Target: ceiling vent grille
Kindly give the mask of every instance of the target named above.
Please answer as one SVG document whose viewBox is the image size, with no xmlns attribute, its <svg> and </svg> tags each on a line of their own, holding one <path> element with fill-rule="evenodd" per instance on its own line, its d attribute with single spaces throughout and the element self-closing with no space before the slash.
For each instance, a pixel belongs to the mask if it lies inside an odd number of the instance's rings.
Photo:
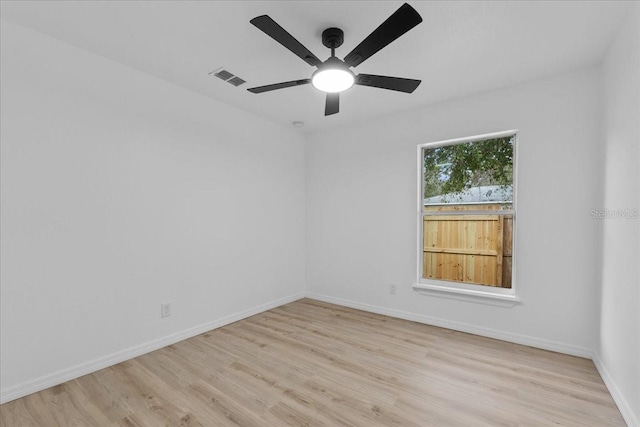
<svg viewBox="0 0 640 427">
<path fill-rule="evenodd" d="M 221 71 L 215 73 L 214 75 L 219 78 L 226 81 L 235 76 L 231 73 L 225 70 L 221 70 Z"/>
<path fill-rule="evenodd" d="M 240 77 L 236 76 L 227 70 L 226 70 L 221 67 L 209 73 L 210 75 L 212 74 L 217 77 L 237 87 L 245 83 L 246 81 Z"/>
<path fill-rule="evenodd" d="M 228 80 L 227 81 L 227 82 L 237 87 L 238 86 L 246 82 L 242 79 L 236 76 Z"/>
</svg>

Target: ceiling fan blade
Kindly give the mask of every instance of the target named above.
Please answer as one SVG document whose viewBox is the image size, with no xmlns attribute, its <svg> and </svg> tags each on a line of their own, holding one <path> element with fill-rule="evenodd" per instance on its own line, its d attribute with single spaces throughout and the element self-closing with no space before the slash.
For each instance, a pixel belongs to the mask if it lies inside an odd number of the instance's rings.
<svg viewBox="0 0 640 427">
<path fill-rule="evenodd" d="M 414 8 L 405 3 L 344 58 L 344 62 L 351 67 L 356 67 L 380 50 L 392 42 L 417 25 L 422 22 L 422 18 Z"/>
<path fill-rule="evenodd" d="M 317 66 L 323 62 L 318 58 L 283 28 L 267 15 L 263 15 L 252 19 L 250 22 L 252 24 L 299 57 L 310 65 Z"/>
<path fill-rule="evenodd" d="M 408 93 L 412 93 L 420 84 L 421 80 L 410 79 L 404 78 L 383 76 L 366 74 L 360 74 L 356 76 L 355 84 L 365 86 L 375 87 L 385 89 Z"/>
<path fill-rule="evenodd" d="M 301 79 L 303 80 L 298 80 L 279 83 L 262 86 L 258 87 L 248 88 L 247 90 L 251 92 L 256 94 L 274 90 L 286 88 L 296 86 L 303 85 L 311 83 L 311 79 Z"/>
<path fill-rule="evenodd" d="M 327 93 L 326 99 L 325 112 L 325 116 L 335 114 L 339 112 L 339 93 Z"/>
</svg>

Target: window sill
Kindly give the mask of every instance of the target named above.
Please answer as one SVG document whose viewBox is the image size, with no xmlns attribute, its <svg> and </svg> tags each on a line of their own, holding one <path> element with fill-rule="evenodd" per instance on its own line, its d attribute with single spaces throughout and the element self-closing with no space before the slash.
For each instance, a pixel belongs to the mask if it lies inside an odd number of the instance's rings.
<svg viewBox="0 0 640 427">
<path fill-rule="evenodd" d="M 459 289 L 443 286 L 420 283 L 413 284 L 414 291 L 424 295 L 440 297 L 464 301 L 498 306 L 507 307 L 512 307 L 523 302 L 516 295 L 500 294 L 477 290 Z"/>
</svg>

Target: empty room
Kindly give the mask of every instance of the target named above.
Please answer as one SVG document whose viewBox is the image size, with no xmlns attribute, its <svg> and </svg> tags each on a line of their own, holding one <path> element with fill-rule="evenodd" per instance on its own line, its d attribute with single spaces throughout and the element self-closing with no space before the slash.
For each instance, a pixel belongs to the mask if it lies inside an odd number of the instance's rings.
<svg viewBox="0 0 640 427">
<path fill-rule="evenodd" d="M 0 0 L 0 142 L 1 148 L 0 423 L 3 427 L 106 426 L 405 426 L 409 427 L 542 426 L 640 426 L 640 2 L 632 1 L 12 1 Z"/>
</svg>

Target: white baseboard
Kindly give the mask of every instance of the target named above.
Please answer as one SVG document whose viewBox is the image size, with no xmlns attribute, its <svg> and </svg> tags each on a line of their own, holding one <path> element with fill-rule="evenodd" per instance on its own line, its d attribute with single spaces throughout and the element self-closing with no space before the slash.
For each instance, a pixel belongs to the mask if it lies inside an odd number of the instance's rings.
<svg viewBox="0 0 640 427">
<path fill-rule="evenodd" d="M 629 427 L 640 427 L 640 419 L 636 415 L 613 379 L 603 363 L 598 352 L 595 352 L 593 356 L 593 361 L 598 371 L 623 417 Z"/>
<path fill-rule="evenodd" d="M 297 300 L 304 297 L 306 293 L 300 293 L 282 298 L 209 322 L 142 344 L 102 357 L 37 378 L 0 391 L 0 404 L 8 402 L 82 376 L 167 346 L 203 333 Z"/>
<path fill-rule="evenodd" d="M 306 297 L 312 299 L 361 310 L 426 324 L 497 339 L 542 349 L 576 356 L 591 359 L 593 355 L 592 349 L 515 333 L 503 331 L 435 317 L 383 307 L 307 292 Z"/>
</svg>

